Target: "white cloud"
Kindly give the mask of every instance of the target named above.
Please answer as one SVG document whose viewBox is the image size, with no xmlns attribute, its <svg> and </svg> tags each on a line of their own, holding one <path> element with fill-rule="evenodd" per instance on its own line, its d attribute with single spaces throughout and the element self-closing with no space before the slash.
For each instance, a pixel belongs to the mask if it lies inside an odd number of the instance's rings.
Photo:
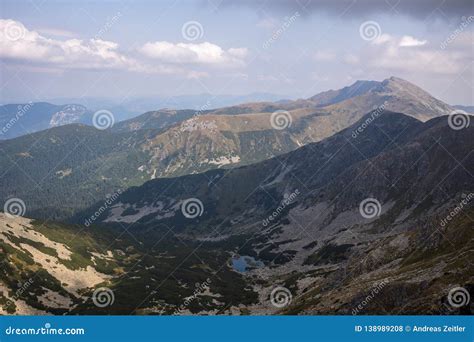
<svg viewBox="0 0 474 342">
<path fill-rule="evenodd" d="M 140 49 L 141 53 L 150 58 L 160 60 L 161 62 L 173 64 L 197 64 L 221 66 L 241 66 L 245 65 L 244 59 L 248 53 L 247 49 L 243 48 L 232 48 L 225 50 L 219 46 L 208 42 L 198 44 L 186 43 L 180 43 L 176 44 L 165 41 L 160 41 L 156 42 L 149 42 L 143 45 Z"/>
<path fill-rule="evenodd" d="M 427 40 L 419 40 L 411 36 L 403 36 L 400 41 L 399 46 L 402 47 L 409 47 L 422 46 L 426 44 L 427 42 Z"/>
<path fill-rule="evenodd" d="M 391 35 L 387 34 L 381 34 L 375 39 L 371 42 L 374 45 L 380 45 L 389 42 L 393 40 L 393 38 Z"/>
<path fill-rule="evenodd" d="M 35 31 L 31 31 L 26 28 L 19 22 L 12 20 L 6 20 L 0 19 L 0 58 L 20 60 L 52 65 L 57 67 L 83 69 L 123 69 L 128 70 L 139 69 L 138 62 L 121 54 L 118 50 L 118 44 L 113 42 L 96 39 L 91 39 L 87 41 L 77 39 L 61 40 L 46 38 Z"/>
<path fill-rule="evenodd" d="M 272 17 L 267 17 L 258 21 L 256 25 L 257 27 L 265 29 L 270 30 L 274 29 L 277 25 L 279 21 Z"/>
<path fill-rule="evenodd" d="M 382 34 L 372 41 L 372 45 L 381 45 L 389 43 L 397 42 L 399 47 L 411 47 L 422 46 L 426 44 L 428 40 L 420 40 L 412 36 L 408 35 L 403 36 L 400 38 L 387 34 Z"/>
<path fill-rule="evenodd" d="M 201 70 L 209 66 L 230 67 L 245 66 L 245 58 L 249 51 L 245 48 L 232 48 L 225 50 L 219 46 L 208 42 L 196 44 L 162 42 L 146 43 L 137 53 L 131 54 L 120 50 L 119 45 L 115 42 L 98 39 L 83 40 L 79 39 L 55 39 L 46 37 L 35 31 L 27 29 L 23 24 L 17 21 L 8 19 L 0 19 L 0 58 L 10 62 L 25 62 L 30 70 L 62 70 L 73 69 L 98 70 L 111 69 L 127 71 L 181 75 L 190 78 L 209 77 L 208 70 Z M 49 29 L 44 31 L 59 37 L 62 32 L 54 32 Z"/>
<path fill-rule="evenodd" d="M 230 54 L 230 55 L 236 58 L 243 59 L 247 57 L 248 53 L 248 49 L 246 48 L 231 48 L 226 51 Z"/>
<path fill-rule="evenodd" d="M 44 27 L 36 29 L 37 32 L 44 35 L 50 35 L 60 37 L 64 37 L 71 38 L 79 36 L 73 32 L 67 30 L 52 28 L 47 27 Z"/>
<path fill-rule="evenodd" d="M 344 59 L 345 63 L 352 65 L 354 65 L 358 64 L 360 60 L 358 56 L 354 54 L 350 53 L 344 56 Z"/>
<path fill-rule="evenodd" d="M 360 56 L 360 60 L 363 60 L 365 68 L 377 68 L 384 70 L 388 73 L 399 72 L 407 72 L 418 73 L 422 72 L 444 74 L 456 74 L 460 72 L 469 64 L 470 58 L 470 52 L 469 48 L 442 50 L 438 46 L 431 44 L 426 40 L 422 40 L 407 35 L 399 37 L 385 34 L 375 40 L 375 44 L 369 44 Z M 460 37 L 459 42 L 464 41 L 464 37 Z"/>
<path fill-rule="evenodd" d="M 336 58 L 336 54 L 333 51 L 329 50 L 320 50 L 315 53 L 313 57 L 315 61 L 322 61 L 322 62 L 334 60 Z"/>
</svg>

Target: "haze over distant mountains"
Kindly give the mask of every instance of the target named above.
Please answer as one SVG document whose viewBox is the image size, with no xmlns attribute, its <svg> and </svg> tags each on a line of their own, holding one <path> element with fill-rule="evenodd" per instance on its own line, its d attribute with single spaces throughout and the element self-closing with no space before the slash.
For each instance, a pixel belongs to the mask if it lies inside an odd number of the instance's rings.
<svg viewBox="0 0 474 342">
<path fill-rule="evenodd" d="M 116 122 L 126 120 L 148 111 L 159 108 L 190 109 L 197 111 L 201 108 L 209 109 L 224 106 L 228 106 L 251 101 L 274 101 L 281 100 L 282 96 L 263 93 L 254 93 L 246 95 L 237 96 L 231 95 L 214 95 L 208 94 L 173 96 L 158 96 L 141 98 L 117 100 L 94 98 L 71 98 L 49 99 L 42 102 L 29 102 L 0 105 L 0 127 L 9 127 L 12 121 L 16 122 L 21 117 L 21 123 L 6 130 L 0 130 L 0 140 L 12 138 L 57 126 L 75 123 L 92 124 L 93 113 L 100 110 L 106 110 L 112 112 Z"/>
<path fill-rule="evenodd" d="M 32 102 L 20 104 L 9 104 L 0 106 L 0 139 L 8 139 L 32 133 L 54 127 L 75 123 L 82 123 L 86 124 L 92 122 L 92 112 L 85 107 L 77 104 L 55 105 L 45 102 Z"/>
<path fill-rule="evenodd" d="M 101 110 L 107 110 L 113 114 L 115 123 L 128 120 L 129 127 L 140 127 L 146 119 L 147 128 L 163 128 L 195 115 L 210 113 L 219 114 L 236 114 L 264 112 L 269 112 L 273 109 L 289 109 L 325 107 L 339 103 L 347 109 L 354 105 L 356 111 L 364 111 L 372 105 L 377 107 L 384 91 L 386 96 L 391 97 L 391 109 L 403 112 L 408 111 L 417 112 L 418 118 L 425 120 L 439 112 L 445 112 L 449 110 L 459 109 L 472 112 L 472 108 L 468 106 L 448 106 L 412 84 L 403 80 L 393 77 L 382 82 L 372 81 L 358 81 L 351 85 L 338 90 L 331 90 L 320 93 L 307 99 L 289 100 L 280 95 L 261 93 L 256 93 L 238 96 L 230 95 L 216 95 L 206 94 L 163 97 L 139 98 L 131 100 L 125 99 L 121 101 L 93 98 L 73 98 L 53 99 L 42 102 L 30 102 L 4 105 L 0 106 L 0 140 L 12 138 L 57 126 L 75 123 L 81 123 L 91 125 L 94 112 Z M 422 103 L 420 108 L 406 108 L 417 103 Z M 397 96 L 404 99 L 400 104 L 395 104 Z M 125 129 L 126 123 L 121 123 L 117 129 Z M 17 122 L 21 117 L 20 124 L 11 125 Z M 336 105 L 331 111 L 339 110 Z M 397 83 L 404 83 L 395 89 Z M 157 108 L 162 108 L 157 111 L 149 111 Z M 244 107 L 241 103 L 248 103 Z M 143 116 L 138 115 L 145 112 Z M 152 120 L 147 119 L 151 116 Z"/>
</svg>

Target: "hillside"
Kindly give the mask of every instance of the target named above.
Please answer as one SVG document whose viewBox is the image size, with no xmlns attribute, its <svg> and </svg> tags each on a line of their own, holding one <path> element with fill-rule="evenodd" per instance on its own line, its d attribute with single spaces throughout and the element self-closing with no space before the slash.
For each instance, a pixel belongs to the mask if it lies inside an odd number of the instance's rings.
<svg viewBox="0 0 474 342">
<path fill-rule="evenodd" d="M 423 121 L 442 115 L 450 114 L 453 110 L 450 106 L 434 98 L 420 88 L 402 79 L 392 77 L 381 82 L 369 81 L 359 81 L 341 90 L 322 93 L 306 100 L 289 101 L 274 103 L 266 102 L 245 104 L 213 110 L 194 111 L 176 111 L 170 110 L 147 113 L 123 123 L 116 128 L 120 131 L 147 128 L 164 129 L 144 146 L 152 155 L 149 165 L 145 165 L 146 171 L 159 177 L 179 176 L 195 172 L 202 172 L 218 166 L 251 164 L 295 149 L 306 144 L 319 141 L 353 124 L 367 113 L 375 109 L 401 112 Z"/>
<path fill-rule="evenodd" d="M 18 197 L 27 202 L 28 212 L 34 218 L 68 219 L 104 197 L 127 187 L 140 185 L 151 179 L 174 177 L 204 172 L 214 169 L 224 169 L 256 163 L 294 150 L 302 146 L 322 140 L 352 125 L 375 108 L 375 117 L 384 110 L 394 108 L 422 121 L 449 112 L 449 107 L 407 81 L 392 77 L 381 82 L 361 81 L 341 90 L 328 101 L 333 104 L 322 107 L 312 99 L 271 103 L 250 103 L 237 106 L 199 112 L 188 110 L 165 110 L 150 112 L 131 120 L 120 123 L 105 131 L 78 125 L 68 125 L 5 141 L 0 142 L 0 166 L 3 176 L 0 182 L 0 199 L 4 201 L 11 197 Z M 51 203 L 50 211 L 44 211 L 45 200 Z"/>
<path fill-rule="evenodd" d="M 50 283 L 35 287 L 15 300 L 15 306 L 23 308 L 21 300 L 28 304 L 27 310 L 80 313 L 99 313 L 105 310 L 93 305 L 91 295 L 94 289 L 105 285 L 114 292 L 114 301 L 107 309 L 107 313 L 126 314 L 212 313 L 217 314 L 349 314 L 377 286 L 380 295 L 355 314 L 417 313 L 450 314 L 469 312 L 469 307 L 454 309 L 446 304 L 447 291 L 454 286 L 472 287 L 474 281 L 469 262 L 473 256 L 472 221 L 474 192 L 471 171 L 474 167 L 472 127 L 457 131 L 450 128 L 445 117 L 423 123 L 403 114 L 384 112 L 354 138 L 353 134 L 371 114 L 336 135 L 263 162 L 230 170 L 213 170 L 205 173 L 174 178 L 152 180 L 123 192 L 109 207 L 99 211 L 100 203 L 75 218 L 81 225 L 93 212 L 100 212 L 94 224 L 87 229 L 19 218 L 0 217 L 4 227 L 1 232 L 2 248 L 16 269 L 5 272 L 2 279 L 13 292 L 20 273 L 25 281 L 29 271 L 39 266 L 47 272 Z M 270 303 L 270 293 L 279 284 L 290 292 L 288 305 L 276 307 Z M 196 215 L 191 211 L 184 217 L 183 200 L 196 197 L 202 204 Z M 206 283 L 183 313 L 179 307 L 196 289 L 194 283 Z M 31 292 L 42 298 L 61 298 L 59 307 L 34 301 Z M 442 220 L 464 201 L 463 208 L 446 225 Z M 370 197 L 372 205 L 361 210 L 360 204 Z M 66 280 L 68 269 L 76 269 L 74 278 Z M 82 283 L 82 272 L 88 272 L 89 283 Z M 45 258 L 52 260 L 58 268 L 50 268 Z"/>
</svg>

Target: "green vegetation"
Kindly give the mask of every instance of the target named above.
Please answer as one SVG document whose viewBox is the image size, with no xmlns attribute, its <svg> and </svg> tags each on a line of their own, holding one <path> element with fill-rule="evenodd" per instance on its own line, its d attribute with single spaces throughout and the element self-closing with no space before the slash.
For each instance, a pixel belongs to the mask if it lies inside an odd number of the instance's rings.
<svg viewBox="0 0 474 342">
<path fill-rule="evenodd" d="M 319 265 L 331 263 L 338 263 L 342 261 L 347 259 L 347 254 L 351 247 L 355 246 L 351 244 L 336 245 L 331 243 L 324 246 L 316 252 L 307 258 L 304 263 L 306 265 L 310 264 L 313 265 Z"/>
</svg>

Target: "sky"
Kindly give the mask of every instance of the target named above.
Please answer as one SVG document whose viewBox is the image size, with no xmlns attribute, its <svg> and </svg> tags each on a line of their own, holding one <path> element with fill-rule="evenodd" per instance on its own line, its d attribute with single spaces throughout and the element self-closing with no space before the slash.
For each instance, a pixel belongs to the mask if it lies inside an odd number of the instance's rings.
<svg viewBox="0 0 474 342">
<path fill-rule="evenodd" d="M 322 91 L 344 87 L 358 80 L 382 80 L 392 76 L 401 77 L 423 88 L 439 99 L 451 104 L 474 105 L 473 84 L 474 3 L 470 0 L 339 0 L 276 0 L 120 1 L 87 1 L 2 0 L 0 6 L 0 103 L 58 98 L 104 97 L 121 100 L 145 97 L 209 93 L 241 95 L 257 92 L 277 94 L 285 98 L 307 98 Z"/>
</svg>

